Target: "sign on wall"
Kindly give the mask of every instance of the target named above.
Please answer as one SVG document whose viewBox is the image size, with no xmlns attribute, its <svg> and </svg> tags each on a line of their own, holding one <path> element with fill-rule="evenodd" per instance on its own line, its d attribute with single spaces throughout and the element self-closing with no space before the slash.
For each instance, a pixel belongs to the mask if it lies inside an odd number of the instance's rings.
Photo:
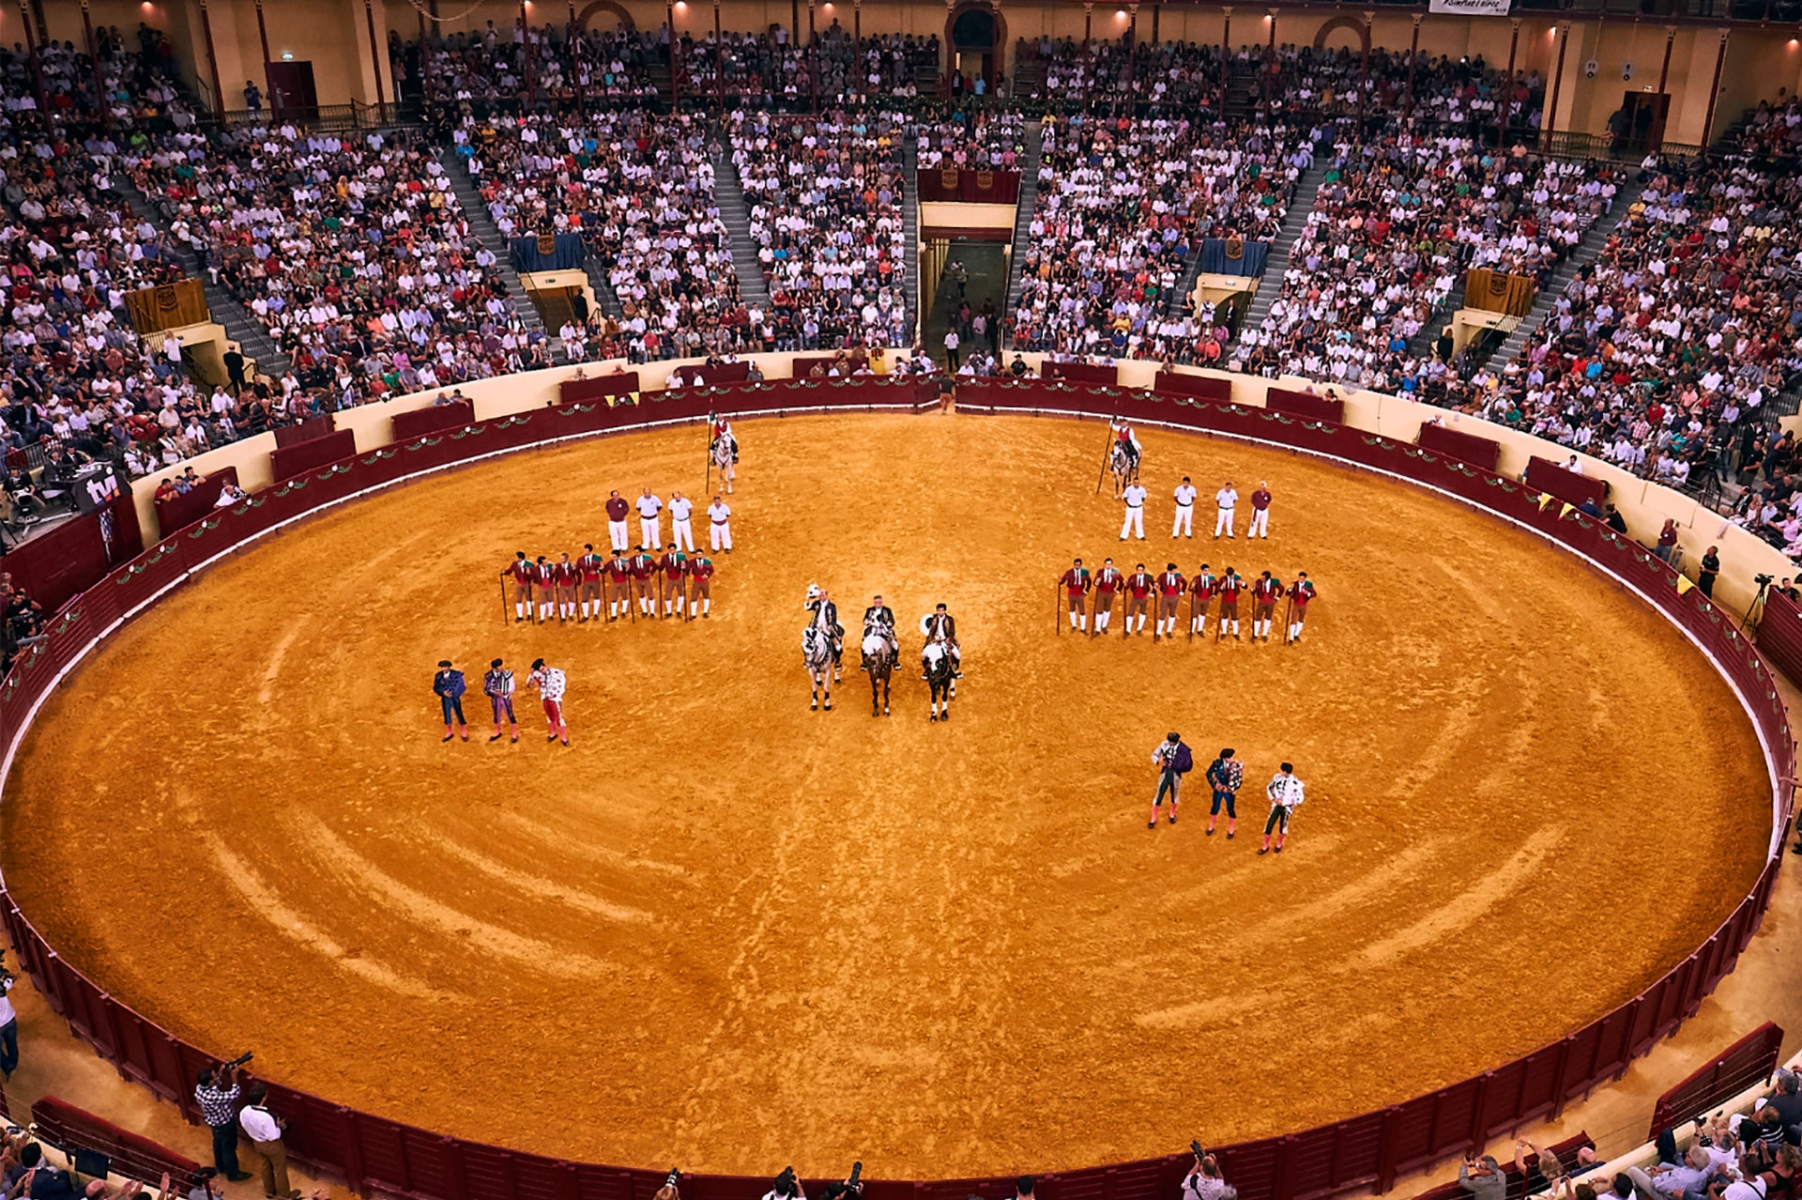
<svg viewBox="0 0 1802 1200">
<path fill-rule="evenodd" d="M 1430 0 L 1429 11 L 1433 13 L 1472 16 L 1508 16 L 1511 6 L 1511 0 Z"/>
</svg>

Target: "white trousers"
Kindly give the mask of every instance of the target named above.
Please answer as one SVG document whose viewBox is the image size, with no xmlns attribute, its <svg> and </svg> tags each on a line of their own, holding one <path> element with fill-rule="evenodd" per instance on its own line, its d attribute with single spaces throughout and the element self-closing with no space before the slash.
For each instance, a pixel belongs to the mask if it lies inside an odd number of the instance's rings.
<svg viewBox="0 0 1802 1200">
<path fill-rule="evenodd" d="M 672 540 L 677 546 L 690 553 L 694 553 L 695 549 L 690 520 L 672 520 Z"/>
<path fill-rule="evenodd" d="M 1254 509 L 1248 531 L 1248 538 L 1256 537 L 1267 538 L 1268 515 L 1269 509 Z"/>
<path fill-rule="evenodd" d="M 1193 510 L 1192 505 L 1180 505 L 1176 508 L 1171 535 L 1173 539 L 1178 536 L 1192 536 L 1192 520 Z"/>
<path fill-rule="evenodd" d="M 661 548 L 661 525 L 660 518 L 641 518 L 641 543 L 649 550 L 654 551 Z"/>
<path fill-rule="evenodd" d="M 1230 508 L 1223 508 L 1218 510 L 1214 535 L 1217 539 L 1223 532 L 1230 538 L 1234 536 L 1233 528 L 1234 510 Z"/>
<path fill-rule="evenodd" d="M 710 546 L 712 551 L 717 552 L 723 549 L 728 551 L 732 550 L 732 537 L 729 522 L 715 522 L 710 524 Z"/>
<path fill-rule="evenodd" d="M 1126 539 L 1130 532 L 1136 532 L 1136 536 L 1143 541 L 1145 536 L 1143 530 L 1143 511 L 1142 507 L 1127 507 L 1120 535 L 1122 540 Z"/>
<path fill-rule="evenodd" d="M 611 548 L 623 552 L 631 550 L 628 540 L 628 525 L 626 521 L 609 521 L 608 525 Z"/>
</svg>

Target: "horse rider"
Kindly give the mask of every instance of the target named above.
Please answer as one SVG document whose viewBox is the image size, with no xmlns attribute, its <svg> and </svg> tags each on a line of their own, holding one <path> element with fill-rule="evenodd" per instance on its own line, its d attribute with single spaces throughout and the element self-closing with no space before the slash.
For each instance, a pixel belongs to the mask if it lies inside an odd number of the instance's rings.
<svg viewBox="0 0 1802 1200">
<path fill-rule="evenodd" d="M 935 641 L 943 642 L 951 655 L 954 677 L 961 678 L 961 650 L 957 639 L 955 618 L 950 615 L 944 603 L 939 603 L 933 613 L 922 618 L 920 627 L 928 645 Z M 922 678 L 926 678 L 924 671 L 924 654 Z"/>
<path fill-rule="evenodd" d="M 723 438 L 729 449 L 732 464 L 739 462 L 739 446 L 728 421 L 717 414 L 710 413 L 708 418 L 710 433 L 709 446 L 712 451 Z"/>
<path fill-rule="evenodd" d="M 1125 456 L 1130 469 L 1136 469 L 1139 465 L 1142 449 L 1134 434 L 1130 423 L 1121 421 L 1112 425 L 1118 447 Z"/>
<path fill-rule="evenodd" d="M 824 632 L 836 655 L 842 645 L 844 629 L 839 623 L 836 604 L 829 599 L 828 590 L 810 583 L 804 607 L 814 614 L 810 626 Z"/>
<path fill-rule="evenodd" d="M 875 594 L 863 617 L 863 635 L 868 636 L 873 633 L 883 638 L 887 644 L 892 655 L 898 659 L 899 648 L 895 617 L 891 608 L 885 604 L 881 595 Z"/>
</svg>

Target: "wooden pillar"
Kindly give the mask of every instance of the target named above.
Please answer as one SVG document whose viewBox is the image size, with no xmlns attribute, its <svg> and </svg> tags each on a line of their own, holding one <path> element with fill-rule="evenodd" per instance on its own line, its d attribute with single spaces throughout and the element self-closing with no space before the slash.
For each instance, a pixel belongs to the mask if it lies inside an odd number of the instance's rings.
<svg viewBox="0 0 1802 1200">
<path fill-rule="evenodd" d="M 672 113 L 680 113 L 680 82 L 679 37 L 674 25 L 674 0 L 666 0 L 666 27 L 669 33 L 669 69 L 671 89 Z"/>
<path fill-rule="evenodd" d="M 811 107 L 813 113 L 817 115 L 819 111 L 819 69 L 818 36 L 816 24 L 816 0 L 808 0 L 808 27 L 809 31 L 808 56 L 810 79 Z"/>
<path fill-rule="evenodd" d="M 1674 39 L 1678 28 L 1672 24 L 1665 27 L 1666 40 L 1657 90 L 1661 94 L 1665 91 L 1668 80 L 1668 74 L 1672 56 Z"/>
<path fill-rule="evenodd" d="M 1549 148 L 1551 136 L 1555 133 L 1566 51 L 1571 27 L 1569 21 L 1559 22 L 1556 33 L 1558 44 L 1549 109 L 1545 120 L 1542 124 L 1540 141 L 1542 147 Z"/>
<path fill-rule="evenodd" d="M 721 5 L 720 0 L 713 0 L 714 26 L 716 55 L 716 103 L 720 112 L 724 112 L 724 56 Z"/>
<path fill-rule="evenodd" d="M 854 56 L 861 63 L 861 0 L 853 0 L 854 20 L 854 43 L 855 49 Z M 859 70 L 863 69 L 859 65 Z"/>
<path fill-rule="evenodd" d="M 265 81 L 265 102 L 270 111 L 274 110 L 274 91 L 269 78 L 269 67 L 272 60 L 268 41 L 262 0 L 258 0 L 255 5 Z M 422 11 L 420 19 L 421 61 L 423 67 L 425 32 L 424 15 Z"/>
<path fill-rule="evenodd" d="M 1092 48 L 1092 24 L 1094 3 L 1090 0 L 1085 0 L 1084 7 L 1085 20 L 1084 27 L 1084 47 L 1085 87 L 1083 99 L 1086 106 L 1092 95 L 1094 62 Z"/>
<path fill-rule="evenodd" d="M 1271 7 L 1266 15 L 1270 28 L 1262 82 L 1262 101 L 1265 114 L 1269 112 L 1270 97 L 1269 92 L 1271 75 L 1274 69 L 1276 59 L 1275 55 L 1277 18 L 1277 9 Z"/>
<path fill-rule="evenodd" d="M 1512 29 L 1508 65 L 1504 78 L 1501 102 L 1498 107 L 1498 140 L 1497 147 L 1498 155 L 1506 146 L 1506 126 L 1512 95 L 1520 29 L 1522 20 L 1517 17 L 1511 19 Z"/>
<path fill-rule="evenodd" d="M 372 68 L 374 75 L 379 120 L 385 124 L 387 119 L 385 87 L 382 78 L 383 52 L 377 37 L 373 13 L 372 0 L 364 0 L 366 23 L 372 59 Z"/>
<path fill-rule="evenodd" d="M 1362 14 L 1364 24 L 1357 115 L 1360 140 L 1365 134 L 1366 94 L 1368 90 L 1371 38 L 1375 12 L 1366 9 Z"/>
<path fill-rule="evenodd" d="M 224 112 L 224 102 L 209 14 L 207 0 L 201 0 L 199 5 L 202 21 L 204 40 L 214 99 L 214 112 L 222 117 Z M 36 61 L 34 48 L 34 67 Z"/>
<path fill-rule="evenodd" d="M 1231 27 L 1232 5 L 1222 6 L 1223 20 L 1222 42 L 1223 58 L 1221 76 L 1221 94 L 1219 114 L 1223 120 L 1230 82 L 1232 54 L 1230 31 Z"/>
<path fill-rule="evenodd" d="M 1159 44 L 1160 32 L 1161 0 L 1154 0 L 1151 20 L 1152 20 L 1149 44 L 1155 46 Z"/>
<path fill-rule="evenodd" d="M 92 69 L 96 91 L 96 102 L 99 108 L 101 118 L 110 129 L 113 122 L 107 100 L 104 80 L 100 67 L 98 53 L 91 22 L 89 0 L 81 0 L 81 8 L 84 30 L 84 37 Z"/>
<path fill-rule="evenodd" d="M 1404 104 L 1404 121 L 1408 120 L 1411 116 L 1414 93 L 1414 88 L 1422 14 L 1416 12 L 1413 16 L 1413 26 Z"/>
<path fill-rule="evenodd" d="M 528 107 L 534 97 L 535 56 L 533 51 L 530 20 L 524 0 L 520 0 L 519 17 L 522 38 L 523 70 L 523 78 Z"/>
<path fill-rule="evenodd" d="M 570 49 L 570 56 L 577 108 L 578 112 L 585 110 L 585 90 L 582 81 L 582 44 L 583 32 L 578 27 L 575 0 L 568 0 L 568 37 Z"/>
<path fill-rule="evenodd" d="M 1125 82 L 1129 107 L 1133 104 L 1133 96 L 1132 92 L 1135 72 L 1135 61 L 1138 47 L 1137 36 L 1137 24 L 1139 5 L 1136 1 L 1128 5 L 1130 17 L 1126 40 L 1127 57 Z"/>
<path fill-rule="evenodd" d="M 1702 147 L 1705 151 L 1712 141 L 1712 131 L 1720 89 L 1720 84 L 1731 29 L 1723 28 L 1720 32 L 1720 40 L 1701 140 Z"/>
</svg>

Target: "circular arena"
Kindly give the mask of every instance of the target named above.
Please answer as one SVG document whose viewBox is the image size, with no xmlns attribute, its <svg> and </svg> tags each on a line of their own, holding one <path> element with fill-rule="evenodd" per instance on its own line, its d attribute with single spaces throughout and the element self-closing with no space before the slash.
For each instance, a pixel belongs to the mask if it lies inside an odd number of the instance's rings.
<svg viewBox="0 0 1802 1200">
<path fill-rule="evenodd" d="M 1433 1187 L 1426 1199 L 1802 1200 L 1802 994 L 1794 986 L 1792 681 L 1802 681 L 1802 0 L 1644 0 L 1630 13 L 1563 0 L 1077 4 L 1069 0 L 767 4 L 736 0 L 20 0 L 0 29 L 0 926 L 0 1200 L 1040 1200 L 1332 1200 Z"/>
<path fill-rule="evenodd" d="M 1758 740 L 1711 664 L 1645 603 L 1534 536 L 1431 492 L 1270 446 L 1145 429 L 1145 480 L 1161 496 L 1186 476 L 1267 482 L 1276 498 L 1268 540 L 1118 540 L 1118 503 L 1094 485 L 1101 425 L 1029 417 L 834 414 L 742 422 L 735 553 L 722 555 L 706 620 L 518 623 L 498 583 L 512 553 L 604 543 L 603 495 L 701 487 L 705 437 L 684 425 L 521 453 L 354 502 L 212 567 L 125 630 L 49 700 L 15 763 L 8 797 L 8 889 L 55 947 L 142 1014 L 199 1046 L 255 1045 L 290 1084 L 390 1118 L 549 1155 L 747 1174 L 780 1157 L 812 1175 L 859 1156 L 891 1175 L 984 1175 L 1152 1156 L 1187 1139 L 1245 1142 L 1394 1104 L 1556 1040 L 1642 992 L 1725 919 L 1765 862 L 1770 801 Z M 1083 636 L 1061 627 L 1055 572 L 1073 556 L 1310 575 L 1322 590 L 1304 641 Z M 908 625 L 941 601 L 958 617 L 967 665 L 952 722 L 931 724 L 910 630 L 887 718 L 852 665 L 826 713 L 810 711 L 798 640 L 808 584 L 829 585 L 849 615 L 879 590 Z M 429 665 L 444 656 L 475 670 L 495 656 L 565 669 L 571 745 L 547 744 L 529 713 L 522 740 L 442 742 Z M 1149 750 L 1170 728 L 1207 756 L 1233 745 L 1250 779 L 1237 838 L 1204 833 L 1205 802 L 1148 832 Z M 1288 758 L 1311 789 L 1285 857 L 1258 856 L 1262 782 Z M 1719 768 L 1705 795 L 1665 786 L 1694 749 L 1679 731 L 1713 720 Z M 512 1088 L 471 1110 L 484 1081 L 556 1079 L 574 1056 L 601 1080 L 572 1108 L 565 1086 Z M 1718 870 L 1672 870 L 1659 849 L 1678 825 Z M 1283 1082 L 1311 1072 L 1333 1081 L 1301 1098 Z M 1198 1081 L 1171 1093 L 1145 1088 L 1147 1075 Z M 1609 982 L 1577 993 L 1556 983 L 1574 974 Z M 1602 894 L 1559 884 L 1607 877 Z"/>
</svg>

